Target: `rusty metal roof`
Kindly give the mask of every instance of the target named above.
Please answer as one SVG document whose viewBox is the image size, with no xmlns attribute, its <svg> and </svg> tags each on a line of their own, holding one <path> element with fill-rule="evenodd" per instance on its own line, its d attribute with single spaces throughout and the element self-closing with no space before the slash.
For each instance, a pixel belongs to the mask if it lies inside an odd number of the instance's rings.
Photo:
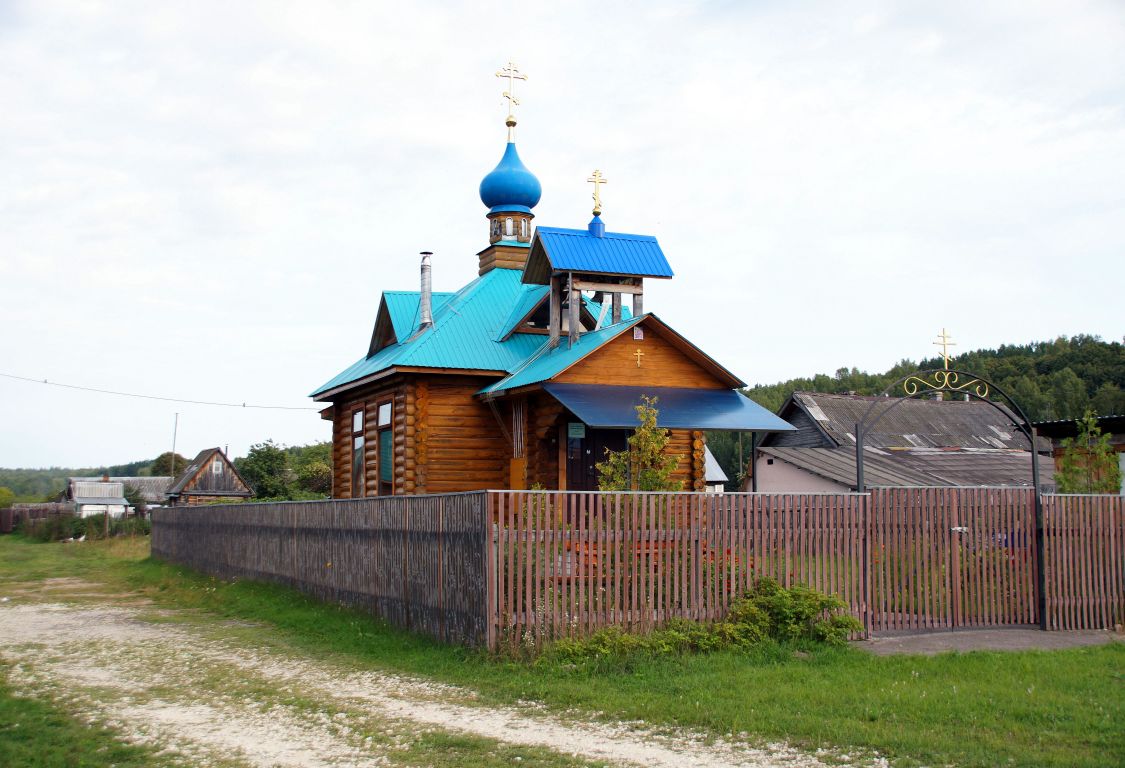
<svg viewBox="0 0 1125 768">
<path fill-rule="evenodd" d="M 865 484 L 869 487 L 959 487 L 1000 486 L 1030 487 L 1032 483 L 1031 453 L 1025 450 L 1005 449 L 942 449 L 920 448 L 895 450 L 865 449 L 864 460 Z M 855 448 L 808 448 L 767 446 L 759 449 L 761 454 L 770 456 L 850 488 L 856 487 Z M 1050 458 L 1041 456 L 1041 481 L 1045 487 L 1050 485 L 1052 466 Z"/>
<path fill-rule="evenodd" d="M 917 399 L 805 392 L 796 392 L 780 414 L 784 419 L 789 407 L 798 407 L 806 413 L 837 447 L 855 446 L 855 426 L 874 404 L 872 422 L 865 432 L 864 441 L 866 445 L 881 448 L 942 448 L 1029 449 L 1029 441 L 1016 425 L 1016 418 L 1005 406 L 978 401 Z M 1049 450 L 1049 443 L 1043 442 L 1041 449 Z M 877 417 L 885 408 L 887 414 L 881 418 Z M 834 447 L 826 442 L 825 447 Z"/>
</svg>

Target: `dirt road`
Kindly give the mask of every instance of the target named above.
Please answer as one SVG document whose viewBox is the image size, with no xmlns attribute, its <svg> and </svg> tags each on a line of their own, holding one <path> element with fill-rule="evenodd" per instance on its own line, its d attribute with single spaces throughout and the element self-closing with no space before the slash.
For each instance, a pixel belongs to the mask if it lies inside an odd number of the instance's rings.
<svg viewBox="0 0 1125 768">
<path fill-rule="evenodd" d="M 482 706 L 472 691 L 422 680 L 338 667 L 315 659 L 287 653 L 260 639 L 266 629 L 235 622 L 202 621 L 98 592 L 99 586 L 70 580 L 55 580 L 0 604 L 0 656 L 15 665 L 11 682 L 21 692 L 55 698 L 84 719 L 112 726 L 128 741 L 150 744 L 174 753 L 184 764 L 206 766 L 378 766 L 394 764 L 420 733 L 438 731 L 546 750 L 573 758 L 573 765 L 699 766 L 703 768 L 786 766 L 820 768 L 824 762 L 779 744 L 756 748 L 708 741 L 689 733 L 657 733 L 638 723 L 571 722 L 545 714 L 532 705 L 515 709 Z M 68 602 L 67 594 L 82 596 L 82 602 Z"/>
</svg>

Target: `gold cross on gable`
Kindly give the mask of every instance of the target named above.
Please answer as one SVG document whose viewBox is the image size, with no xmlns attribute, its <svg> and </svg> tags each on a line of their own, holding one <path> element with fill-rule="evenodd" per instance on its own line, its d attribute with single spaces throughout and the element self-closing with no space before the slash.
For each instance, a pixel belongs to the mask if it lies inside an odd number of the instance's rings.
<svg viewBox="0 0 1125 768">
<path fill-rule="evenodd" d="M 941 334 L 939 334 L 937 341 L 933 342 L 933 345 L 942 347 L 942 355 L 944 362 L 944 368 L 948 371 L 950 357 L 948 353 L 948 347 L 957 345 L 949 339 L 952 339 L 943 327 Z"/>
<path fill-rule="evenodd" d="M 595 169 L 591 177 L 587 181 L 594 184 L 594 191 L 593 196 L 594 204 L 593 215 L 598 216 L 602 211 L 602 207 L 600 195 L 600 186 L 609 182 L 602 174 L 600 170 Z"/>
<path fill-rule="evenodd" d="M 508 64 L 495 73 L 498 78 L 505 78 L 509 80 L 508 90 L 503 92 L 503 97 L 509 101 L 509 114 L 507 122 L 509 129 L 509 141 L 512 137 L 512 131 L 516 122 L 514 116 L 514 107 L 520 104 L 519 100 L 515 95 L 514 82 L 517 80 L 527 81 L 528 77 L 519 71 L 516 65 L 513 61 L 509 60 Z"/>
<path fill-rule="evenodd" d="M 637 363 L 637 367 L 640 368 L 641 366 L 641 360 L 645 353 L 639 348 L 632 354 L 636 357 Z"/>
</svg>

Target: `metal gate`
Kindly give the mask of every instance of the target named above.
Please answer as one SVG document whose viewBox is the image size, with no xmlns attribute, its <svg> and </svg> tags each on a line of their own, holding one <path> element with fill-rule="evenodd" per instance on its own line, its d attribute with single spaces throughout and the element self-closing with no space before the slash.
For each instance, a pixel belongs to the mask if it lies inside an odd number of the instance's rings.
<svg viewBox="0 0 1125 768">
<path fill-rule="evenodd" d="M 1030 488 L 922 488 L 914 489 L 871 489 L 868 514 L 869 632 L 885 633 L 980 627 L 1039 625 L 1039 614 L 1035 495 Z"/>
</svg>

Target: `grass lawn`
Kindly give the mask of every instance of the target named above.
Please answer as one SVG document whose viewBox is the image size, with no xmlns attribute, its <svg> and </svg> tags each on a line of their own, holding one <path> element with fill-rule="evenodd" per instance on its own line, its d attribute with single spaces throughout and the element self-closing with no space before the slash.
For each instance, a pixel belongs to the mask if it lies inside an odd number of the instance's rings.
<svg viewBox="0 0 1125 768">
<path fill-rule="evenodd" d="M 10 536 L 0 538 L 0 595 L 7 583 L 56 576 L 80 577 L 142 592 L 160 604 L 272 625 L 277 630 L 246 629 L 259 642 L 271 642 L 356 668 L 376 668 L 424 676 L 476 689 L 485 704 L 537 700 L 557 711 L 597 712 L 606 717 L 696 728 L 718 735 L 749 733 L 750 738 L 783 739 L 804 747 L 878 751 L 897 765 L 1020 766 L 1103 766 L 1125 764 L 1125 646 L 1119 644 L 1062 651 L 950 654 L 934 657 L 877 657 L 852 649 L 816 649 L 799 658 L 788 648 L 769 646 L 752 656 L 725 653 L 665 659 L 634 658 L 581 665 L 550 662 L 529 663 L 443 646 L 386 627 L 364 615 L 317 603 L 287 589 L 254 583 L 224 583 L 148 559 L 145 540 L 75 545 L 37 544 Z"/>
<path fill-rule="evenodd" d="M 0 766 L 27 768 L 77 768 L 112 765 L 122 768 L 140 768 L 170 765 L 153 750 L 123 743 L 110 731 L 79 722 L 51 703 L 14 695 L 7 681 L 8 669 L 0 661 Z"/>
</svg>

